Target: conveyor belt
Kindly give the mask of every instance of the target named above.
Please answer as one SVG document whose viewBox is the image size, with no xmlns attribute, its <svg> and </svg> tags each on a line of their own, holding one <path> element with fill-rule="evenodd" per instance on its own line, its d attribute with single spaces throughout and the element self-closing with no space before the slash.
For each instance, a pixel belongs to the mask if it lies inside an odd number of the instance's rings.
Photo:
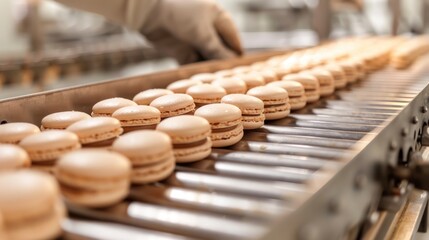
<svg viewBox="0 0 429 240">
<path fill-rule="evenodd" d="M 148 239 L 178 239 L 187 238 L 210 239 L 269 239 L 335 239 L 353 226 L 362 222 L 370 207 L 378 202 L 381 192 L 381 184 L 375 163 L 399 159 L 398 154 L 408 150 L 416 140 L 420 126 L 412 126 L 410 116 L 420 109 L 422 99 L 427 99 L 427 81 L 422 67 L 416 67 L 409 71 L 398 71 L 387 69 L 371 74 L 364 80 L 349 86 L 335 94 L 281 120 L 269 121 L 260 129 L 247 132 L 241 142 L 228 149 L 215 149 L 209 158 L 195 163 L 178 165 L 173 175 L 163 182 L 142 186 L 133 186 L 127 201 L 111 208 L 92 210 L 69 204 L 72 219 L 64 225 L 66 232 L 78 234 L 82 229 L 77 224 L 90 224 L 80 219 L 89 219 L 115 222 L 140 227 L 147 230 L 138 233 Z M 394 152 L 388 152 L 391 141 L 401 137 L 399 125 L 408 126 L 409 138 L 405 143 L 398 142 Z M 350 184 L 358 173 L 365 177 L 368 186 L 363 190 Z M 428 119 L 425 112 L 417 117 L 424 122 Z M 114 226 L 104 230 L 108 234 Z M 340 199 L 330 204 L 331 199 Z M 334 229 L 328 227 L 336 224 Z M 348 185 L 350 189 L 343 190 Z"/>
</svg>

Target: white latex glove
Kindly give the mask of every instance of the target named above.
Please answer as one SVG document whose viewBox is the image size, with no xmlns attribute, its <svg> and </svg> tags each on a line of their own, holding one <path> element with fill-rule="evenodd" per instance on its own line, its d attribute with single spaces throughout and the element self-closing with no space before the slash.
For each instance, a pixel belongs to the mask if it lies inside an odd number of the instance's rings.
<svg viewBox="0 0 429 240">
<path fill-rule="evenodd" d="M 203 59 L 220 59 L 233 57 L 242 54 L 241 44 L 234 24 L 229 14 L 222 9 L 215 0 L 159 0 L 157 5 L 151 12 L 148 19 L 142 28 L 143 35 L 154 44 L 154 46 L 169 55 L 176 57 L 182 63 L 192 62 Z"/>
<path fill-rule="evenodd" d="M 238 36 L 237 30 L 229 14 L 220 7 L 215 0 L 111 0 L 107 1 L 103 0 L 57 0 L 57 1 L 76 8 L 97 13 L 102 15 L 109 19 L 134 30 L 138 30 L 161 52 L 177 59 L 181 64 L 210 59 L 220 59 L 233 57 L 242 54 L 242 50 L 240 40 Z"/>
</svg>

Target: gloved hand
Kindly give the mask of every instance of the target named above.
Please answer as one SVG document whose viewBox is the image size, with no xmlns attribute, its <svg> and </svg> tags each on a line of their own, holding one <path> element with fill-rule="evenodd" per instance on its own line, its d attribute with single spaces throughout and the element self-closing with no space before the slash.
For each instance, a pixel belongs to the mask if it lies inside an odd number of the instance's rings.
<svg viewBox="0 0 429 240">
<path fill-rule="evenodd" d="M 165 53 L 176 58 L 181 63 L 187 63 L 205 59 L 220 59 L 233 57 L 242 54 L 242 50 L 240 40 L 238 36 L 236 28 L 229 14 L 222 9 L 214 0 L 188 0 L 184 1 L 176 0 L 159 0 L 157 4 L 152 10 L 141 30 L 143 34 L 156 48 Z"/>
<path fill-rule="evenodd" d="M 55 0 L 70 6 L 100 14 L 113 21 L 123 25 L 131 29 L 139 31 L 160 51 L 177 59 L 181 64 L 193 62 L 200 60 L 228 58 L 242 54 L 242 50 L 240 40 L 236 28 L 229 15 L 213 0 L 113 0 L 109 1 L 101 0 Z"/>
</svg>

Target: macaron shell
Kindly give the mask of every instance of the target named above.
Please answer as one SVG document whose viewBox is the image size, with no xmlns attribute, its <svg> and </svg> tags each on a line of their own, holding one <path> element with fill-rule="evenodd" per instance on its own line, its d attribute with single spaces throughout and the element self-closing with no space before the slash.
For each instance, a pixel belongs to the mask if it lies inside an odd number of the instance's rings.
<svg viewBox="0 0 429 240">
<path fill-rule="evenodd" d="M 53 177 L 45 174 L 30 170 L 20 170 L 16 171 L 7 171 L 0 174 L 0 199 L 0 210 L 6 223 L 14 223 L 37 218 L 51 212 L 53 206 L 57 200 L 59 195 L 58 185 Z"/>
<path fill-rule="evenodd" d="M 248 74 L 243 74 L 235 75 L 235 77 L 239 78 L 245 82 L 247 89 L 252 89 L 252 88 L 265 85 L 265 83 L 264 79 L 261 74 L 255 73 L 246 73 Z"/>
<path fill-rule="evenodd" d="M 86 191 L 81 189 L 77 190 L 61 186 L 62 193 L 67 200 L 75 204 L 81 205 L 86 207 L 101 208 L 111 206 L 121 201 L 128 195 L 129 189 L 128 187 L 124 187 L 112 189 L 96 191 L 90 190 Z"/>
<path fill-rule="evenodd" d="M 233 105 L 237 107 L 241 110 L 242 114 L 242 115 L 251 114 L 262 114 L 263 112 L 264 106 L 264 102 L 258 98 L 250 95 L 240 94 L 230 94 L 225 96 L 224 96 L 221 101 L 221 102 L 225 104 L 229 104 Z"/>
<path fill-rule="evenodd" d="M 161 118 L 171 117 L 188 113 L 192 112 L 195 108 L 195 106 L 194 101 L 192 97 L 186 94 L 171 94 L 173 95 L 168 95 L 162 96 L 154 100 L 150 105 L 151 106 L 157 108 L 161 113 Z"/>
<path fill-rule="evenodd" d="M 311 91 L 306 91 L 305 94 L 307 98 L 307 103 L 311 103 L 316 102 L 320 99 L 320 94 L 319 90 L 315 91 L 314 89 L 313 91 L 309 90 Z"/>
<path fill-rule="evenodd" d="M 161 181 L 162 180 L 168 177 L 174 171 L 175 165 L 175 161 L 174 157 L 171 157 L 167 159 L 167 160 L 160 163 L 148 166 L 144 166 L 133 168 L 131 178 L 132 183 L 137 184 L 143 184 Z"/>
<path fill-rule="evenodd" d="M 243 128 L 242 124 L 239 124 L 236 129 L 227 132 L 219 133 L 215 133 L 211 135 L 212 143 L 212 147 L 225 147 L 233 145 L 237 143 L 242 139 L 244 134 L 243 132 Z"/>
<path fill-rule="evenodd" d="M 278 87 L 282 88 L 288 92 L 288 96 L 291 97 L 298 96 L 302 96 L 304 93 L 304 87 L 301 83 L 294 81 L 277 81 L 269 84 L 266 86 Z"/>
<path fill-rule="evenodd" d="M 66 111 L 62 112 L 59 112 L 50 114 L 46 116 L 42 119 L 42 124 L 41 129 L 43 130 L 47 130 L 56 129 L 61 130 L 65 129 L 72 124 L 78 121 L 85 119 L 91 118 L 91 116 L 90 115 L 83 112 L 75 111 Z"/>
<path fill-rule="evenodd" d="M 20 168 L 25 168 L 30 166 L 31 164 L 30 158 L 25 150 L 15 145 L 9 144 L 0 144 L 0 171 L 7 170 L 12 170 Z"/>
<path fill-rule="evenodd" d="M 271 104 L 273 105 L 276 104 L 286 103 L 288 100 L 288 92 L 284 89 L 280 87 L 270 86 L 260 86 L 262 87 L 257 87 L 249 90 L 247 93 L 248 95 L 256 97 L 262 100 L 264 104 L 264 105 Z"/>
<path fill-rule="evenodd" d="M 219 78 L 212 82 L 212 84 L 224 88 L 227 93 L 227 94 L 240 93 L 244 94 L 247 91 L 247 87 L 245 82 L 239 78 L 235 77 L 227 77 L 223 78 Z"/>
<path fill-rule="evenodd" d="M 200 85 L 196 85 L 189 88 L 186 92 L 189 95 L 193 98 L 195 103 L 206 103 L 204 104 L 212 103 L 216 103 L 220 102 L 221 98 L 226 95 L 226 91 L 222 87 L 214 85 L 208 84 L 204 84 Z"/>
<path fill-rule="evenodd" d="M 142 105 L 137 106 L 130 106 L 121 108 L 115 111 L 112 116 L 120 121 L 122 127 L 136 126 L 149 125 L 155 125 L 159 123 L 161 119 L 161 114 L 159 110 L 153 107 Z"/>
<path fill-rule="evenodd" d="M 320 86 L 319 92 L 320 90 L 320 96 L 328 96 L 332 95 L 335 91 L 335 86 L 333 85 L 328 85 L 324 86 Z"/>
<path fill-rule="evenodd" d="M 56 204 L 52 213 L 46 216 L 41 217 L 35 221 L 26 221 L 21 224 L 16 224 L 6 229 L 7 239 L 28 239 L 37 240 L 56 239 L 62 232 L 61 228 L 61 224 L 62 220 L 66 218 L 66 211 L 64 205 L 59 199 Z"/>
<path fill-rule="evenodd" d="M 30 157 L 33 162 L 38 162 L 54 160 L 67 153 L 81 148 L 77 135 L 71 132 L 63 130 L 51 130 L 31 135 L 25 138 L 20 142 L 20 146 L 27 151 Z"/>
<path fill-rule="evenodd" d="M 202 84 L 202 82 L 201 81 L 185 79 L 183 80 L 175 81 L 167 86 L 167 89 L 172 91 L 175 93 L 182 93 L 182 94 L 186 93 L 187 89 L 195 85 Z"/>
<path fill-rule="evenodd" d="M 202 140 L 209 136 L 211 131 L 211 127 L 209 122 L 205 119 L 201 117 L 189 115 L 183 115 L 170 118 L 164 120 L 157 126 L 157 130 L 165 133 L 169 135 L 172 140 L 173 144 L 179 144 L 190 143 Z"/>
<path fill-rule="evenodd" d="M 172 156 L 172 142 L 170 138 L 167 134 L 160 131 L 146 130 L 137 131 L 125 134 L 117 139 L 112 146 L 112 150 L 122 154 L 128 158 L 134 166 L 151 164 L 162 161 Z"/>
<path fill-rule="evenodd" d="M 99 181 L 108 182 L 121 182 L 125 179 L 128 179 L 131 167 L 128 159 L 121 154 L 104 150 L 88 149 L 83 149 L 78 151 L 72 152 L 61 157 L 57 163 L 56 168 L 57 174 L 65 173 L 63 175 L 71 178 L 76 177 L 76 181 L 101 182 Z M 63 176 L 57 176 L 60 178 Z"/>
<path fill-rule="evenodd" d="M 22 139 L 30 135 L 41 132 L 40 131 L 40 129 L 36 126 L 29 123 L 18 122 L 14 123 L 0 124 L 0 143 L 6 143 L 15 144 L 19 143 Z"/>
<path fill-rule="evenodd" d="M 150 89 L 141 92 L 134 96 L 133 101 L 140 105 L 148 105 L 154 100 L 157 98 L 165 95 L 174 94 L 174 92 L 170 90 L 166 89 Z"/>
<path fill-rule="evenodd" d="M 123 107 L 130 106 L 135 106 L 138 104 L 128 99 L 122 98 L 116 97 L 118 98 L 112 98 L 103 100 L 98 102 L 93 106 L 91 115 L 94 117 L 99 116 L 111 116 L 114 111 Z"/>
<path fill-rule="evenodd" d="M 203 83 L 210 83 L 215 80 L 215 79 L 219 77 L 216 74 L 212 73 L 198 73 L 200 74 L 193 75 L 190 79 L 192 80 L 199 81 Z"/>
<path fill-rule="evenodd" d="M 207 141 L 203 144 L 198 146 L 187 148 L 175 148 L 174 151 L 176 162 L 181 163 L 186 163 L 198 161 L 203 159 L 209 156 L 211 153 L 212 142 L 210 138 L 207 138 Z"/>
<path fill-rule="evenodd" d="M 319 83 L 317 79 L 313 76 L 305 74 L 290 74 L 292 75 L 288 75 L 283 78 L 284 81 L 295 81 L 301 83 L 304 87 L 305 90 L 319 89 Z M 291 93 L 290 96 L 292 96 Z"/>
<path fill-rule="evenodd" d="M 212 104 L 206 105 L 200 108 L 195 111 L 195 116 L 199 116 L 205 118 L 211 125 L 212 129 L 219 128 L 223 128 L 233 126 L 239 124 L 241 121 L 241 117 L 242 113 L 240 109 L 233 105 L 229 104 L 225 104 L 219 103 L 221 104 Z"/>
<path fill-rule="evenodd" d="M 114 118 L 110 117 L 95 117 L 97 118 L 92 118 L 79 121 L 69 126 L 66 130 L 73 132 L 78 135 L 79 139 L 82 144 L 86 144 L 93 143 L 110 139 L 114 138 L 122 134 L 123 130 L 120 125 L 120 121 Z"/>
</svg>

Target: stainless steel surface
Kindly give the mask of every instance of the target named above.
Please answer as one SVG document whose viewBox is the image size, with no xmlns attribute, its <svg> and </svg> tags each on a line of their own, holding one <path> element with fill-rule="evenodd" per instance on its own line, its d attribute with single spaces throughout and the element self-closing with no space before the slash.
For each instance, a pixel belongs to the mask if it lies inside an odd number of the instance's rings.
<svg viewBox="0 0 429 240">
<path fill-rule="evenodd" d="M 364 222 L 366 218 L 377 206 L 387 183 L 388 176 L 387 171 L 389 165 L 396 165 L 408 159 L 411 153 L 419 150 L 419 138 L 424 124 L 428 124 L 429 112 L 420 110 L 428 104 L 429 88 L 427 84 L 427 61 L 421 61 L 410 70 L 402 73 L 389 69 L 372 74 L 364 81 L 352 85 L 334 95 L 293 114 L 289 117 L 278 121 L 267 121 L 263 127 L 254 131 L 248 131 L 242 141 L 230 148 L 214 149 L 213 154 L 206 159 L 195 163 L 178 165 L 174 173 L 165 181 L 145 186 L 133 186 L 127 201 L 108 209 L 90 209 L 69 205 L 69 210 L 77 216 L 126 224 L 192 238 L 213 239 L 339 239 Z M 107 82 L 7 100 L 0 102 L 0 118 L 10 121 L 25 121 L 40 124 L 40 119 L 47 114 L 62 110 L 79 110 L 89 112 L 94 103 L 104 98 L 118 96 L 130 98 L 136 93 L 146 88 L 163 87 L 172 81 L 187 77 L 197 72 L 211 71 L 246 64 L 266 58 L 269 54 L 228 61 L 213 62 L 187 66 L 178 70 Z M 378 91 L 373 83 L 381 84 Z"/>
</svg>

